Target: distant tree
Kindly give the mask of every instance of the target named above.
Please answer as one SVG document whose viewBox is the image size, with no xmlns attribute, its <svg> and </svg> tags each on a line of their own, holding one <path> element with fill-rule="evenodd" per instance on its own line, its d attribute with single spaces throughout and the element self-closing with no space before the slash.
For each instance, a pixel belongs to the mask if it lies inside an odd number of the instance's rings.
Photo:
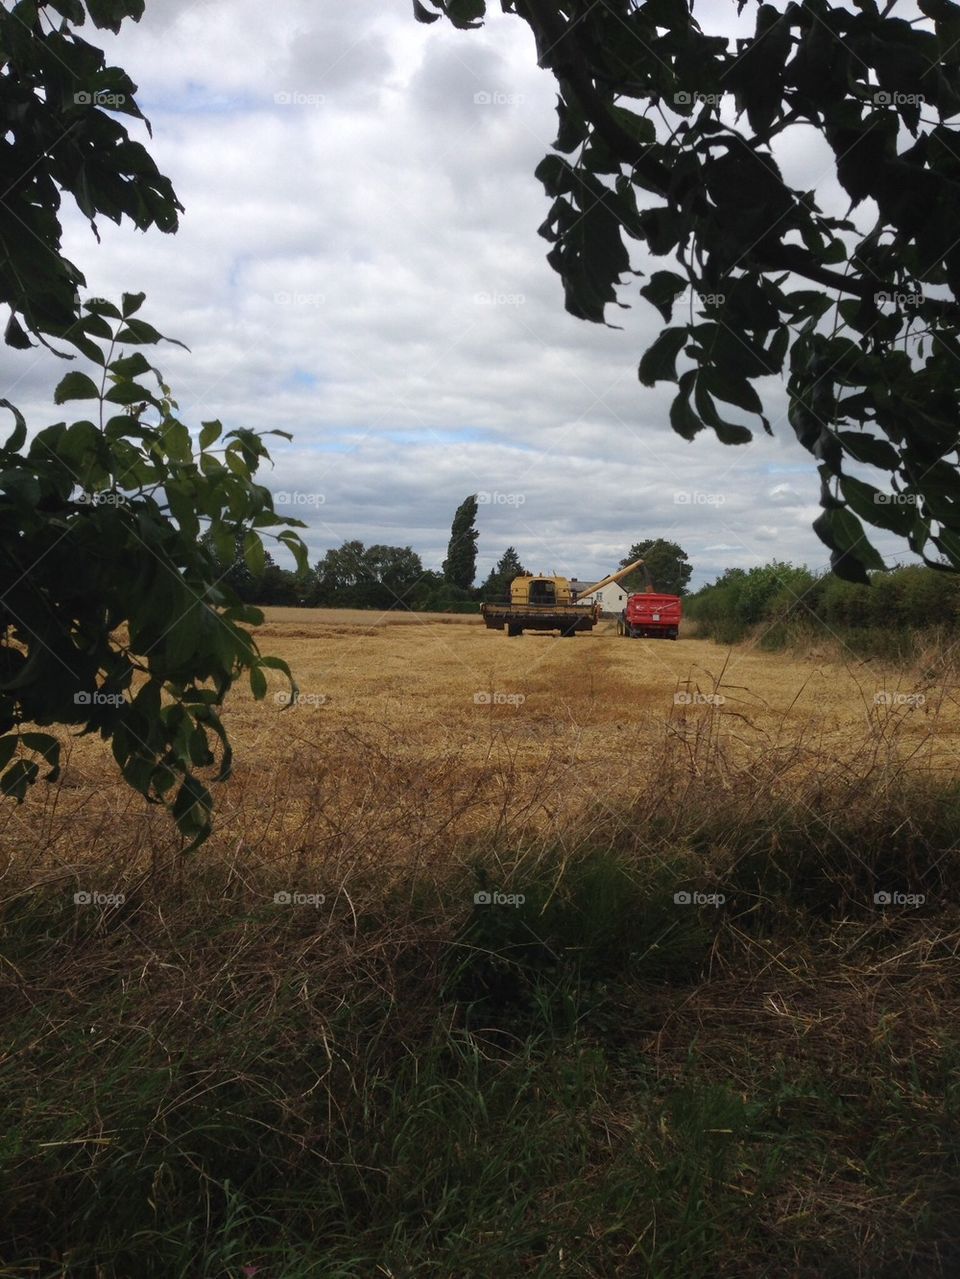
<svg viewBox="0 0 960 1279">
<path fill-rule="evenodd" d="M 666 594 L 684 595 L 693 570 L 686 553 L 677 543 L 663 539 L 651 539 L 633 545 L 625 558 L 620 561 L 620 566 L 624 567 L 638 558 L 645 559 L 645 567 L 656 591 Z M 639 569 L 621 581 L 624 588 L 631 591 L 638 591 L 644 589 L 647 579 L 643 569 Z"/>
<path fill-rule="evenodd" d="M 453 521 L 447 555 L 442 567 L 446 581 L 468 592 L 473 586 L 476 574 L 476 568 L 478 531 L 475 526 L 478 507 L 477 495 L 471 495 L 464 500 L 458 508 Z"/>
<path fill-rule="evenodd" d="M 309 602 L 319 606 L 373 608 L 413 607 L 416 587 L 425 574 L 419 555 L 409 547 L 395 547 L 379 544 L 367 548 L 358 540 L 352 540 L 339 547 L 328 550 L 316 568 L 316 585 Z"/>
<path fill-rule="evenodd" d="M 504 598 L 509 592 L 511 582 L 516 577 L 527 573 L 524 568 L 514 547 L 510 546 L 506 550 L 485 581 L 481 589 L 481 596 L 484 601 L 493 601 Z"/>
</svg>

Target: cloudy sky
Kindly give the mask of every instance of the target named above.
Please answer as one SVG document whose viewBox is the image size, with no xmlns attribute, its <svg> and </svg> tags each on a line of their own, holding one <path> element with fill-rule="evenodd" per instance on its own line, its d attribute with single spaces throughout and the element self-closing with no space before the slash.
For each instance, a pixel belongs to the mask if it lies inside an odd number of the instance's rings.
<svg viewBox="0 0 960 1279">
<path fill-rule="evenodd" d="M 635 373 L 639 356 L 663 326 L 633 281 L 621 293 L 633 309 L 609 314 L 623 331 L 584 324 L 564 312 L 560 280 L 544 260 L 548 246 L 535 234 L 548 205 L 533 171 L 555 135 L 554 80 L 537 69 L 532 37 L 523 22 L 494 11 L 480 33 L 414 23 L 408 0 L 283 0 L 148 0 L 146 17 L 120 32 L 91 34 L 140 86 L 139 103 L 153 124 L 152 152 L 187 208 L 176 237 L 103 223 L 99 247 L 85 222 L 65 205 L 65 254 L 84 269 L 91 293 L 117 298 L 123 290 L 148 292 L 142 316 L 190 346 L 189 355 L 173 346 L 156 355 L 191 426 L 216 415 L 229 426 L 287 429 L 296 439 L 274 447 L 276 466 L 268 479 L 284 512 L 307 520 L 312 559 L 349 538 L 414 546 L 429 568 L 443 561 L 453 510 L 468 493 L 480 492 L 480 576 L 511 542 L 529 568 L 589 578 L 610 571 L 636 540 L 659 535 L 681 542 L 695 566 L 694 585 L 733 565 L 746 567 L 776 557 L 822 566 L 827 554 L 809 527 L 818 510 L 816 470 L 784 419 L 785 398 L 775 382 L 765 392 L 776 435 L 739 448 L 722 447 L 707 431 L 687 444 L 668 427 L 671 387 L 642 388 Z M 55 420 L 50 393 L 64 366 L 46 353 L 1 351 L 0 386 L 36 427 Z M 827 177 L 826 203 L 846 209 L 814 138 L 801 136 L 781 158 L 788 179 L 806 187 Z"/>
</svg>

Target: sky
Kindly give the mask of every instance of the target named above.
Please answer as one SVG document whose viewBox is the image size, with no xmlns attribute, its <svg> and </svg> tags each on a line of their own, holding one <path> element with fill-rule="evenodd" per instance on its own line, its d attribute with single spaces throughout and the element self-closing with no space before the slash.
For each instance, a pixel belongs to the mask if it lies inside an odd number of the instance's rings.
<svg viewBox="0 0 960 1279">
<path fill-rule="evenodd" d="M 455 509 L 470 492 L 480 495 L 478 581 L 511 544 L 529 570 L 596 579 L 612 570 L 636 541 L 659 536 L 679 542 L 694 565 L 694 588 L 732 566 L 745 568 L 777 558 L 824 568 L 829 554 L 809 527 L 819 511 L 816 467 L 787 424 L 785 394 L 775 378 L 760 386 L 775 433 L 742 447 L 721 446 L 707 430 L 688 444 L 668 426 L 672 386 L 641 387 L 638 358 L 664 327 L 633 278 L 620 291 L 627 309 L 608 312 L 620 330 L 587 324 L 565 313 L 560 280 L 544 259 L 549 246 L 536 235 L 549 204 L 533 172 L 556 134 L 554 78 L 538 69 L 529 28 L 493 7 L 481 32 L 415 23 L 408 0 L 283 0 L 148 0 L 145 18 L 119 32 L 84 32 L 139 84 L 138 102 L 154 128 L 146 144 L 187 208 L 175 237 L 102 222 L 100 245 L 68 199 L 63 205 L 64 251 L 85 273 L 90 294 L 118 299 L 122 291 L 146 291 L 142 317 L 191 348 L 153 348 L 188 426 L 216 416 L 226 425 L 292 431 L 293 442 L 273 441 L 274 469 L 265 475 L 281 513 L 304 519 L 312 563 L 346 540 L 413 546 L 429 569 L 441 566 Z M 41 349 L 21 353 L 0 347 L 0 387 L 37 428 L 59 419 L 51 398 L 64 364 Z M 822 188 L 822 205 L 847 212 L 826 156 L 810 132 L 792 135 L 780 159 L 789 182 Z M 735 10 L 713 1 L 700 21 L 716 32 Z M 632 247 L 634 268 L 646 272 L 675 265 Z M 878 535 L 880 549 L 902 550 Z"/>
</svg>

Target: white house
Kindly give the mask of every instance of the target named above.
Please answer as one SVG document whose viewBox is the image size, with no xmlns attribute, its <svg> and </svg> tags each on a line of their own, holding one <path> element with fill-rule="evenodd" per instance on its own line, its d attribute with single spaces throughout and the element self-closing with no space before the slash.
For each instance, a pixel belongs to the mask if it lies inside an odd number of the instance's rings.
<svg viewBox="0 0 960 1279">
<path fill-rule="evenodd" d="M 630 592 L 624 589 L 621 583 L 612 583 L 591 594 L 583 595 L 579 593 L 592 585 L 592 581 L 582 581 L 575 579 L 570 579 L 570 585 L 578 603 L 593 602 L 599 602 L 604 615 L 614 616 L 620 613 L 624 607 Z"/>
</svg>

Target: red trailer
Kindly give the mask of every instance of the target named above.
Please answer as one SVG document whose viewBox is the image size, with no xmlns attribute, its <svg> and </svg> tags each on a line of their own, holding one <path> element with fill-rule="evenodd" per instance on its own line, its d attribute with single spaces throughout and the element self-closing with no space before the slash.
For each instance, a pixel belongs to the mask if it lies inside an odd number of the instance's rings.
<svg viewBox="0 0 960 1279">
<path fill-rule="evenodd" d="M 677 639 L 682 612 L 682 604 L 680 596 L 646 592 L 630 595 L 617 621 L 617 632 L 620 636 Z"/>
</svg>

